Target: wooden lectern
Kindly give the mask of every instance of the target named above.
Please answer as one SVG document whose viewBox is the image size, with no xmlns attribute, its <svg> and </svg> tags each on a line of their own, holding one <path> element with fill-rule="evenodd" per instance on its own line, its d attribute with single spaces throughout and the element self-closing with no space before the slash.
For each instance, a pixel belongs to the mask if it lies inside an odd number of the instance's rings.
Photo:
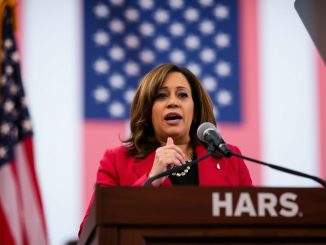
<svg viewBox="0 0 326 245">
<path fill-rule="evenodd" d="M 78 244 L 119 244 L 123 245 L 178 244 L 304 244 L 326 244 L 326 190 L 317 188 L 273 188 L 233 187 L 204 187 L 186 186 L 164 187 L 105 187 L 97 186 L 95 192 L 95 200 L 89 216 L 82 232 Z"/>
</svg>

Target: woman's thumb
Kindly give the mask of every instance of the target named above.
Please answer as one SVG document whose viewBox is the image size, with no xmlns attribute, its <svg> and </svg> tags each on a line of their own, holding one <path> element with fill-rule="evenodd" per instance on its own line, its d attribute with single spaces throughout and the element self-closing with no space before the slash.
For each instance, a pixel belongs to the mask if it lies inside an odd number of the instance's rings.
<svg viewBox="0 0 326 245">
<path fill-rule="evenodd" d="M 173 138 L 172 137 L 168 137 L 167 140 L 166 145 L 170 145 L 174 144 Z"/>
</svg>

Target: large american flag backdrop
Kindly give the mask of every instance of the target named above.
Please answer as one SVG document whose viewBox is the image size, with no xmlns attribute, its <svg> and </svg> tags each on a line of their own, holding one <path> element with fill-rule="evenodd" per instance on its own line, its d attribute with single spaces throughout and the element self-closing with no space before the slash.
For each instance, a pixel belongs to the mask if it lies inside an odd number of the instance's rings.
<svg viewBox="0 0 326 245">
<path fill-rule="evenodd" d="M 90 1 L 84 0 L 84 71 L 85 79 L 84 89 L 85 117 L 86 121 L 85 134 L 85 152 L 86 166 L 85 175 L 86 203 L 89 198 L 98 162 L 107 147 L 112 147 L 120 143 L 119 137 L 124 138 L 128 133 L 128 119 L 131 101 L 138 83 L 142 76 L 152 68 L 162 63 L 173 63 L 187 67 L 199 77 L 211 97 L 219 127 L 224 131 L 233 134 L 248 134 L 251 128 L 255 128 L 258 124 L 255 120 L 255 113 L 249 114 L 248 107 L 252 111 L 257 111 L 257 104 L 253 99 L 249 106 L 242 102 L 243 96 L 256 97 L 249 95 L 256 90 L 240 94 L 241 89 L 247 78 L 240 74 L 246 68 L 241 66 L 241 61 L 245 59 L 245 50 L 243 45 L 248 45 L 254 49 L 254 43 L 239 42 L 241 33 L 240 28 L 247 24 L 240 20 L 238 1 L 234 0 L 214 1 L 207 0 L 189 1 L 172 0 L 168 1 L 150 1 L 146 0 L 132 1 L 113 0 L 109 1 Z M 257 141 L 258 135 L 252 134 L 248 141 L 257 146 L 249 152 L 255 155 L 259 152 Z M 255 76 L 249 73 L 248 81 L 254 84 L 258 81 Z M 251 33 L 246 33 L 246 37 L 255 40 L 255 33 L 253 29 Z M 257 182 L 260 174 L 253 174 Z M 255 63 L 254 57 L 250 59 L 251 64 Z M 254 21 L 254 16 L 247 21 Z M 243 62 L 249 65 L 248 60 Z"/>
<path fill-rule="evenodd" d="M 84 104 L 85 128 L 84 149 L 85 155 L 84 182 L 84 206 L 88 203 L 92 190 L 99 161 L 105 149 L 120 144 L 119 138 L 124 139 L 128 133 L 128 116 L 131 102 L 137 85 L 142 76 L 152 68 L 162 63 L 173 63 L 187 67 L 198 76 L 209 93 L 213 102 L 219 128 L 227 141 L 238 146 L 247 155 L 259 158 L 261 154 L 260 144 L 261 132 L 260 123 L 259 86 L 259 39 L 257 31 L 257 1 L 218 0 L 197 0 L 187 1 L 177 0 L 163 1 L 141 0 L 136 1 L 118 0 L 105 1 L 101 0 L 91 1 L 84 0 Z M 262 183 L 260 166 L 248 164 L 254 183 L 258 185 Z"/>
<path fill-rule="evenodd" d="M 47 244 L 47 234 L 42 202 L 34 161 L 33 140 L 33 133 L 25 95 L 21 78 L 18 52 L 16 46 L 14 34 L 12 8 L 7 7 L 7 0 L 1 3 L 1 41 L 1 68 L 0 91 L 0 244 L 41 244 Z"/>
</svg>

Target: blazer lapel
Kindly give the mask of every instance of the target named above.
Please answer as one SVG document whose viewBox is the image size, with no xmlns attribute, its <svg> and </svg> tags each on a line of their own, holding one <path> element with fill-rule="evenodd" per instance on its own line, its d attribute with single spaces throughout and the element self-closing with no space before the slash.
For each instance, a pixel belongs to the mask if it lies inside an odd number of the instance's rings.
<svg viewBox="0 0 326 245">
<path fill-rule="evenodd" d="M 208 157 L 198 163 L 199 177 L 199 185 L 202 186 L 221 186 L 226 185 L 230 182 L 225 172 L 224 163 L 223 157 L 222 159 L 217 159 L 213 157 Z M 207 154 L 207 150 L 202 146 L 198 145 L 196 149 L 197 158 L 201 157 Z"/>
</svg>

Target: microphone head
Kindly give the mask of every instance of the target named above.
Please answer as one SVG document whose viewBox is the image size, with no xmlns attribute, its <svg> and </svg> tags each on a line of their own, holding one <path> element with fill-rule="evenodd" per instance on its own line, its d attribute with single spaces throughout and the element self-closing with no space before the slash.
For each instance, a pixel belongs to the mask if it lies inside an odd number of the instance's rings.
<svg viewBox="0 0 326 245">
<path fill-rule="evenodd" d="M 205 136 L 205 132 L 207 129 L 211 129 L 215 131 L 216 131 L 216 129 L 215 125 L 209 122 L 205 122 L 203 123 L 198 127 L 197 132 L 197 136 L 202 142 L 206 142 Z"/>
</svg>

